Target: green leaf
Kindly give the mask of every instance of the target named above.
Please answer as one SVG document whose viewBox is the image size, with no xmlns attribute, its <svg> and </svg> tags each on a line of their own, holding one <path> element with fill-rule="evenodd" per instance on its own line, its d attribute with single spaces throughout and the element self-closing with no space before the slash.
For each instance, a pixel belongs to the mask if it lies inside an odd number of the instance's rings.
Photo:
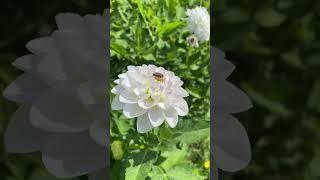
<svg viewBox="0 0 320 180">
<path fill-rule="evenodd" d="M 292 50 L 288 52 L 284 52 L 286 53 L 281 54 L 282 59 L 290 66 L 297 68 L 302 69 L 304 68 L 304 64 L 303 66 L 299 53 L 297 49 L 293 50 Z"/>
<path fill-rule="evenodd" d="M 221 17 L 224 22 L 231 24 L 235 24 L 244 23 L 248 21 L 250 16 L 249 16 L 248 12 L 243 10 L 239 8 L 233 7 L 229 8 L 228 7 L 227 11 L 223 13 Z"/>
<path fill-rule="evenodd" d="M 115 122 L 119 131 L 120 134 L 123 135 L 127 135 L 128 133 L 128 132 L 132 126 L 133 125 L 133 121 L 131 121 L 127 119 L 126 119 L 122 114 L 119 118 L 115 119 Z"/>
<path fill-rule="evenodd" d="M 188 168 L 188 169 L 184 167 L 176 166 L 178 167 L 175 167 L 171 169 L 167 172 L 167 174 L 170 180 L 200 180 L 205 179 L 199 176 L 197 176 L 193 174 L 191 169 Z"/>
<path fill-rule="evenodd" d="M 191 144 L 194 143 L 199 142 L 210 136 L 210 128 L 203 128 L 199 129 L 196 129 L 183 133 L 175 138 L 175 140 L 180 141 L 187 144 Z"/>
<path fill-rule="evenodd" d="M 127 163 L 125 163 L 127 168 L 126 169 L 125 176 L 125 180 L 138 180 L 145 179 L 148 175 L 148 174 L 151 169 L 152 164 L 155 160 L 158 154 L 152 151 L 144 150 L 137 153 L 133 153 L 128 156 L 125 161 Z"/>
<path fill-rule="evenodd" d="M 140 180 L 144 179 L 148 176 L 148 172 L 149 172 L 151 168 L 151 164 L 149 163 L 144 163 L 137 166 L 132 166 L 127 168 L 126 170 L 125 179 L 128 180 Z M 133 164 L 133 160 L 129 160 L 131 161 L 129 162 Z"/>
<path fill-rule="evenodd" d="M 163 169 L 160 168 L 162 167 L 157 166 L 153 166 L 152 168 L 152 172 L 149 175 L 151 179 L 152 180 L 169 180 Z"/>
<path fill-rule="evenodd" d="M 174 166 L 178 164 L 183 162 L 184 161 L 187 154 L 186 147 L 182 148 L 184 149 L 178 149 L 176 148 L 170 151 L 164 151 L 166 152 L 162 153 L 162 156 L 166 158 L 166 159 L 162 164 L 161 162 L 161 167 L 166 171 L 170 169 Z"/>
<path fill-rule="evenodd" d="M 175 30 L 185 25 L 185 22 L 181 21 L 174 21 L 176 22 L 171 22 L 163 25 L 159 25 L 158 30 L 159 34 L 163 34 L 170 33 Z"/>
<path fill-rule="evenodd" d="M 155 61 L 156 59 L 152 53 L 148 53 L 150 54 L 146 54 L 142 56 L 143 59 L 151 61 Z"/>
<path fill-rule="evenodd" d="M 278 100 L 273 100 L 258 92 L 251 88 L 246 84 L 243 84 L 243 87 L 251 98 L 258 104 L 269 110 L 269 111 L 284 117 L 288 117 L 288 116 L 292 115 L 292 113 L 284 104 L 277 101 Z"/>
<path fill-rule="evenodd" d="M 159 136 L 161 139 L 168 140 L 172 139 L 173 135 L 173 131 L 170 129 L 166 127 L 163 127 L 159 129 Z"/>
<path fill-rule="evenodd" d="M 260 25 L 264 27 L 269 28 L 273 27 L 278 26 L 283 23 L 286 19 L 286 16 L 282 14 L 271 8 L 266 8 L 259 11 L 255 14 L 255 18 Z"/>
<path fill-rule="evenodd" d="M 200 91 L 200 89 L 198 89 L 190 87 L 191 88 L 186 88 L 187 92 L 192 96 L 196 98 L 199 98 L 200 100 L 201 96 L 197 91 Z"/>
</svg>

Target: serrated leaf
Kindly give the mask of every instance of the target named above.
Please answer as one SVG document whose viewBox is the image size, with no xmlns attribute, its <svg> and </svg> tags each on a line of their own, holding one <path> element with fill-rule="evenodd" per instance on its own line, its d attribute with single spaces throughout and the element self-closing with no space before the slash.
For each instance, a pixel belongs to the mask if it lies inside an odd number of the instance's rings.
<svg viewBox="0 0 320 180">
<path fill-rule="evenodd" d="M 125 175 L 125 180 L 139 180 L 144 179 L 147 177 L 152 165 L 152 162 L 155 161 L 156 157 L 156 153 L 152 151 L 144 150 L 138 153 L 133 153 L 128 156 L 125 161 L 126 170 Z"/>
<path fill-rule="evenodd" d="M 199 142 L 208 137 L 209 135 L 210 137 L 210 128 L 203 128 L 201 129 L 197 129 L 183 133 L 180 135 L 175 137 L 175 140 L 180 141 L 187 144 L 191 144 L 194 143 Z"/>
<path fill-rule="evenodd" d="M 187 154 L 186 148 L 184 147 L 183 149 L 179 149 L 175 148 L 176 149 L 169 151 L 164 151 L 166 152 L 162 153 L 162 156 L 166 158 L 166 159 L 162 164 L 161 162 L 161 166 L 164 170 L 168 170 L 174 166 L 178 164 L 183 162 L 184 161 Z"/>
<path fill-rule="evenodd" d="M 128 180 L 139 180 L 144 179 L 148 176 L 148 172 L 149 172 L 151 168 L 151 164 L 149 163 L 145 163 L 141 164 L 137 166 L 132 166 L 127 168 L 126 170 L 125 179 Z M 132 163 L 134 162 L 129 162 Z"/>
<path fill-rule="evenodd" d="M 199 176 L 197 176 L 191 173 L 193 172 L 189 170 L 191 169 L 187 169 L 183 167 L 178 167 L 180 166 L 176 167 L 175 167 L 171 169 L 167 172 L 167 176 L 168 176 L 170 180 L 185 180 L 183 179 L 192 180 L 202 180 L 203 178 Z"/>
</svg>

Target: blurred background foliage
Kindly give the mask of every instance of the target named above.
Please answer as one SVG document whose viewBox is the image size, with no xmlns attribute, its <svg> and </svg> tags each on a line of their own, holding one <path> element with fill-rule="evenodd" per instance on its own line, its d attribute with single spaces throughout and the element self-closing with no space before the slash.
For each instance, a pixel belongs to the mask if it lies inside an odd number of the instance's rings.
<svg viewBox="0 0 320 180">
<path fill-rule="evenodd" d="M 320 107 L 320 79 L 319 75 L 320 61 L 320 26 L 319 22 L 320 10 L 320 2 L 316 0 L 268 0 L 264 1 L 248 0 L 213 0 L 212 7 L 212 44 L 226 51 L 228 58 L 238 67 L 229 79 L 248 93 L 255 105 L 249 112 L 236 115 L 246 127 L 252 144 L 253 157 L 249 167 L 242 171 L 235 173 L 223 173 L 222 178 L 229 180 L 251 179 L 274 180 L 317 180 L 320 176 L 320 154 L 319 139 L 320 123 L 319 119 Z M 30 40 L 38 37 L 47 35 L 55 28 L 54 17 L 58 12 L 76 12 L 81 14 L 101 12 L 106 6 L 106 2 L 99 0 L 73 0 L 63 1 L 55 0 L 49 1 L 31 0 L 27 1 L 15 0 L 2 0 L 1 5 L 0 17 L 2 24 L 0 30 L 0 92 L 20 74 L 9 64 L 16 58 L 26 54 L 25 44 Z M 3 134 L 10 116 L 15 111 L 16 105 L 0 97 L 0 180 L 19 180 L 28 179 L 33 180 L 54 179 L 45 172 L 40 162 L 37 154 L 29 155 L 7 154 L 3 146 Z"/>
<path fill-rule="evenodd" d="M 268 0 L 264 1 L 248 0 L 213 0 L 212 17 L 211 23 L 213 30 L 211 43 L 226 51 L 227 56 L 237 67 L 230 79 L 244 90 L 250 96 L 254 103 L 254 107 L 248 112 L 237 115 L 246 127 L 252 144 L 252 161 L 246 169 L 240 172 L 233 174 L 224 173 L 223 179 L 230 180 L 250 179 L 297 180 L 315 180 L 320 179 L 320 151 L 319 147 L 320 123 L 320 40 L 320 1 L 312 0 Z"/>
</svg>

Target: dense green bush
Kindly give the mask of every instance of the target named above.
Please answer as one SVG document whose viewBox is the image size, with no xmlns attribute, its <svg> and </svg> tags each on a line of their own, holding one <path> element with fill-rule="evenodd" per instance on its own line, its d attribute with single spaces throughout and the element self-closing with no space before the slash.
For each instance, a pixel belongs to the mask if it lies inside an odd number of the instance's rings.
<svg viewBox="0 0 320 180">
<path fill-rule="evenodd" d="M 187 100 L 189 107 L 189 114 L 185 117 L 180 117 L 178 125 L 174 130 L 164 125 L 146 134 L 138 134 L 136 130 L 135 121 L 125 119 L 121 112 L 112 111 L 111 132 L 111 137 L 113 157 L 111 163 L 113 179 L 143 179 L 147 177 L 151 179 L 206 179 L 210 171 L 204 167 L 204 163 L 209 160 L 210 133 L 209 90 L 210 83 L 209 72 L 209 42 L 202 43 L 199 48 L 192 48 L 185 39 L 192 33 L 186 28 L 185 11 L 200 5 L 209 7 L 209 1 L 159 0 L 111 0 L 111 81 L 117 80 L 117 75 L 127 70 L 127 65 L 155 64 L 173 72 L 184 81 L 184 87 L 190 94 Z"/>
</svg>

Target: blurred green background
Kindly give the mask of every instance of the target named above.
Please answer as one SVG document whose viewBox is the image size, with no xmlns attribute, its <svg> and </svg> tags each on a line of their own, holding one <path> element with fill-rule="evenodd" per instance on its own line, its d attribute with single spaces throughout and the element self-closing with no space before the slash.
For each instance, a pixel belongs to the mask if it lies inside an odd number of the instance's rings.
<svg viewBox="0 0 320 180">
<path fill-rule="evenodd" d="M 226 51 L 227 57 L 238 67 L 229 79 L 247 92 L 254 102 L 254 108 L 245 113 L 241 113 L 237 115 L 247 129 L 252 145 L 252 160 L 249 166 L 245 170 L 235 173 L 223 173 L 222 180 L 261 180 L 316 180 L 320 178 L 320 149 L 319 145 L 320 117 L 320 78 L 319 74 L 320 62 L 320 44 L 319 40 L 320 32 L 320 1 L 312 0 L 268 0 L 264 1 L 250 0 L 213 0 L 212 12 L 213 18 L 211 22 L 213 28 L 212 39 L 212 44 Z M 2 0 L 1 5 L 0 17 L 2 24 L 0 30 L 0 92 L 21 73 L 14 69 L 10 64 L 14 59 L 28 53 L 25 48 L 25 44 L 32 39 L 49 34 L 55 28 L 54 17 L 58 12 L 76 12 L 81 14 L 102 12 L 105 7 L 106 2 L 101 0 L 68 0 L 62 1 L 54 0 L 50 1 L 30 0 Z M 44 170 L 40 162 L 38 154 L 30 155 L 6 154 L 2 140 L 9 118 L 16 108 L 16 105 L 0 97 L 0 180 L 21 180 L 25 179 L 36 180 L 44 179 L 54 180 Z"/>
<path fill-rule="evenodd" d="M 267 0 L 263 1 L 251 0 L 213 0 L 212 39 L 212 44 L 226 51 L 228 57 L 237 67 L 230 79 L 250 96 L 254 103 L 254 107 L 246 113 L 241 113 L 237 116 L 246 127 L 252 144 L 252 162 L 245 170 L 234 174 L 224 174 L 223 179 L 230 180 L 250 179 L 269 180 L 315 180 L 320 179 L 320 151 L 319 147 L 320 123 L 320 78 L 319 74 L 320 62 L 320 1 L 306 0 Z"/>
</svg>

